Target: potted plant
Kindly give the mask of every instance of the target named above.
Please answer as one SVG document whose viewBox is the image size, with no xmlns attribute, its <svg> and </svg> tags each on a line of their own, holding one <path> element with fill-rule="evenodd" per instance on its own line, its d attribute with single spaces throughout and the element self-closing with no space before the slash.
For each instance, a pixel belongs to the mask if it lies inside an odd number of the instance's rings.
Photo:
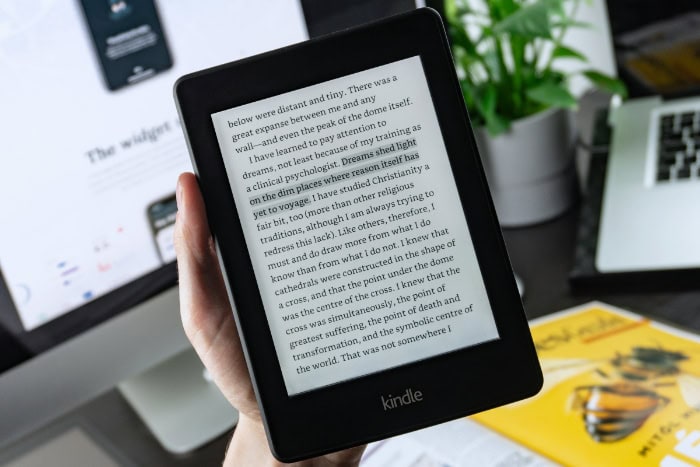
<svg viewBox="0 0 700 467">
<path fill-rule="evenodd" d="M 501 226 L 518 226 L 544 221 L 565 211 L 577 198 L 577 188 L 573 148 L 575 140 L 571 110 L 576 108 L 577 101 L 569 89 L 569 81 L 573 75 L 582 75 L 596 87 L 625 97 L 626 91 L 621 81 L 587 67 L 584 54 L 562 43 L 568 28 L 587 26 L 574 20 L 582 0 L 444 0 L 444 12 L 462 92 L 474 126 L 478 144 Z M 562 71 L 559 66 L 563 60 L 576 60 L 582 64 L 581 70 L 574 73 Z"/>
</svg>

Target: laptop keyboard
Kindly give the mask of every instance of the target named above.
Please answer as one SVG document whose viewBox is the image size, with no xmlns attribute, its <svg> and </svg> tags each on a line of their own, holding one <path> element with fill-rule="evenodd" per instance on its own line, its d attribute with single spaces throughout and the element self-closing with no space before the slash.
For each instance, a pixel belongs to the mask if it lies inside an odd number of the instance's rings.
<svg viewBox="0 0 700 467">
<path fill-rule="evenodd" d="M 700 180 L 700 111 L 691 112 L 685 111 L 677 113 L 667 113 L 660 116 L 660 121 L 659 133 L 660 137 L 658 149 L 657 182 L 676 182 L 692 180 Z"/>
</svg>

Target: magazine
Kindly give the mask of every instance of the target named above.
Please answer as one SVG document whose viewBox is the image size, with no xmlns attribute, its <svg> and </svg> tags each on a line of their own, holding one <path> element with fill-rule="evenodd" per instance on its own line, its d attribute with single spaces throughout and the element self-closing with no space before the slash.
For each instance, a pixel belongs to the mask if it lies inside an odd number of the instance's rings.
<svg viewBox="0 0 700 467">
<path fill-rule="evenodd" d="M 565 465 L 589 465 L 686 467 L 700 464 L 700 337 L 696 335 L 605 304 L 591 303 L 575 309 L 559 312 L 531 322 L 531 330 L 541 363 L 545 381 L 542 391 L 535 397 L 476 415 L 470 418 L 559 463 Z"/>
</svg>

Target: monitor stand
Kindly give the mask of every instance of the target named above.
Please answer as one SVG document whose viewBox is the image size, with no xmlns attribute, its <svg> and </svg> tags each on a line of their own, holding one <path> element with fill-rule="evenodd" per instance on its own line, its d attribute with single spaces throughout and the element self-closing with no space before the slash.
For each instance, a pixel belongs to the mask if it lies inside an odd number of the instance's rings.
<svg viewBox="0 0 700 467">
<path fill-rule="evenodd" d="M 210 441 L 231 429 L 238 421 L 238 413 L 210 380 L 194 350 L 188 349 L 146 371 L 119 384 L 119 390 L 163 447 L 170 452 L 180 454 L 188 452 Z"/>
</svg>

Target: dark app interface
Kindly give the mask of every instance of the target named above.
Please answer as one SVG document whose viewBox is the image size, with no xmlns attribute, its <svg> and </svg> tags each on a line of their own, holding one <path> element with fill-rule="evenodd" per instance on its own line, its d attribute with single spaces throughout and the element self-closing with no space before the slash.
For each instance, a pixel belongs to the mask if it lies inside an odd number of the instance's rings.
<svg viewBox="0 0 700 467">
<path fill-rule="evenodd" d="M 112 91 L 127 85 L 146 79 L 172 66 L 172 62 L 154 2 L 150 0 L 80 0 L 107 86 Z"/>
<path fill-rule="evenodd" d="M 161 261 L 165 264 L 169 263 L 175 260 L 175 252 L 173 238 L 177 208 L 175 194 L 162 200 L 152 203 L 148 208 L 148 216 L 155 242 Z"/>
</svg>

